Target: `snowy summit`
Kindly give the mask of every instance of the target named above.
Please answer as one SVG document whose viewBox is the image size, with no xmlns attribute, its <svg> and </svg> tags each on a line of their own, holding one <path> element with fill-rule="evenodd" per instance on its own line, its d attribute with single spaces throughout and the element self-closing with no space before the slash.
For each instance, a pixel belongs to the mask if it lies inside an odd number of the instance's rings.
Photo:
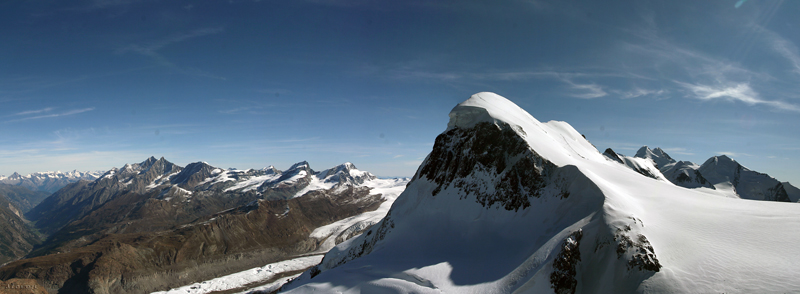
<svg viewBox="0 0 800 294">
<path fill-rule="evenodd" d="M 603 155 L 567 123 L 556 121 L 542 123 L 507 99 L 492 93 L 479 93 L 452 109 L 447 128 L 436 140 L 433 148 L 405 190 L 392 205 L 385 218 L 361 235 L 335 246 L 321 262 L 281 289 L 289 293 L 625 293 L 633 292 L 662 293 L 763 293 L 800 291 L 800 282 L 793 274 L 800 271 L 799 235 L 786 230 L 800 225 L 800 205 L 725 197 L 712 188 L 691 189 L 678 186 L 666 180 L 646 176 Z"/>
</svg>

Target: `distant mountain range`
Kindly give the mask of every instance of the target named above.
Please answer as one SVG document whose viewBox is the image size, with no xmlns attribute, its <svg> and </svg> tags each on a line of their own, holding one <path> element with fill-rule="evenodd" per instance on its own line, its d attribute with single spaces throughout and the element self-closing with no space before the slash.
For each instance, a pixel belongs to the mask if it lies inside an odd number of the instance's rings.
<svg viewBox="0 0 800 294">
<path fill-rule="evenodd" d="M 786 202 L 798 202 L 800 198 L 800 190 L 786 182 L 782 182 L 765 174 L 748 169 L 726 155 L 713 156 L 700 165 L 687 161 L 676 161 L 660 148 L 651 149 L 647 146 L 642 146 L 632 158 L 617 153 L 609 148 L 602 154 L 609 159 L 621 163 L 643 175 L 656 179 L 667 180 L 676 185 L 688 188 L 706 188 L 720 190 L 730 197 L 746 199 Z"/>
<path fill-rule="evenodd" d="M 94 180 L 98 178 L 102 172 L 82 172 L 76 170 L 69 172 L 62 172 L 58 171 L 54 172 L 39 172 L 26 175 L 21 175 L 16 172 L 9 176 L 0 176 L 0 183 L 11 185 L 21 186 L 34 191 L 42 191 L 52 193 L 71 183 L 81 180 Z"/>
<path fill-rule="evenodd" d="M 34 278 L 41 284 L 68 292 L 135 293 L 157 290 L 228 271 L 242 270 L 259 262 L 277 260 L 330 247 L 360 232 L 379 219 L 364 219 L 310 236 L 315 229 L 377 209 L 386 199 L 380 194 L 372 193 L 373 187 L 404 187 L 408 180 L 380 179 L 368 172 L 359 170 L 350 162 L 320 171 L 312 170 L 307 161 L 300 162 L 283 171 L 271 167 L 245 170 L 216 168 L 205 162 L 197 162 L 181 167 L 162 158 L 151 157 L 142 162 L 125 165 L 97 175 L 94 180 L 79 180 L 68 184 L 48 197 L 24 215 L 47 239 L 27 253 L 26 259 L 11 262 L 0 269 L 0 279 L 19 278 Z M 154 273 L 177 273 L 184 273 L 167 279 Z M 221 265 L 222 260 L 236 260 Z"/>
</svg>

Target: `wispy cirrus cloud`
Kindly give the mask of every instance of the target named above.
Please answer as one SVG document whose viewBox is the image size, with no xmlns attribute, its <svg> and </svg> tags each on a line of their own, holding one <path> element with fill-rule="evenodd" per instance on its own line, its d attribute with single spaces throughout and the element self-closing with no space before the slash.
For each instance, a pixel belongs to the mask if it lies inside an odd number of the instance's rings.
<svg viewBox="0 0 800 294">
<path fill-rule="evenodd" d="M 21 116 L 33 114 L 37 114 L 41 113 L 48 112 L 52 111 L 54 109 L 52 107 L 43 108 L 43 109 L 24 111 L 13 114 L 16 116 Z"/>
<path fill-rule="evenodd" d="M 677 84 L 687 89 L 694 95 L 689 96 L 696 99 L 707 101 L 714 100 L 725 100 L 733 102 L 738 101 L 750 105 L 765 105 L 778 110 L 782 110 L 800 112 L 800 106 L 781 101 L 773 100 L 766 100 L 761 98 L 759 94 L 755 91 L 746 83 L 741 83 L 733 85 L 715 86 L 685 83 L 676 81 Z"/>
<path fill-rule="evenodd" d="M 789 40 L 772 31 L 760 26 L 756 26 L 757 30 L 768 41 L 770 48 L 788 61 L 789 65 L 793 67 L 792 71 L 796 73 L 800 74 L 800 53 L 797 46 Z"/>
<path fill-rule="evenodd" d="M 221 26 L 214 28 L 208 28 L 198 29 L 190 32 L 143 44 L 133 44 L 117 49 L 116 53 L 120 54 L 133 53 L 149 57 L 153 59 L 158 64 L 183 74 L 202 77 L 225 80 L 227 78 L 219 76 L 194 68 L 185 68 L 179 66 L 158 52 L 161 49 L 170 45 L 186 41 L 192 39 L 204 36 L 222 33 L 224 30 Z"/>
<path fill-rule="evenodd" d="M 572 90 L 577 91 L 577 93 L 570 93 L 569 95 L 573 97 L 584 99 L 591 99 L 603 97 L 609 94 L 604 91 L 602 87 L 594 83 L 584 84 L 577 83 L 565 78 L 561 80 L 566 83 L 570 86 Z"/>
<path fill-rule="evenodd" d="M 34 120 L 48 118 L 67 116 L 78 114 L 94 110 L 94 107 L 89 107 L 91 108 L 76 109 L 63 112 L 40 115 L 31 116 L 5 121 L 5 123 L 17 122 L 24 121 Z M 52 110 L 52 108 L 48 110 L 42 109 L 43 110 L 28 111 L 19 113 L 16 115 L 21 115 L 38 114 L 48 112 Z"/>
<path fill-rule="evenodd" d="M 668 92 L 663 89 L 655 90 L 651 90 L 635 87 L 627 91 L 618 91 L 615 93 L 619 94 L 620 98 L 625 99 L 629 99 L 641 97 L 646 96 L 659 96 Z"/>
</svg>

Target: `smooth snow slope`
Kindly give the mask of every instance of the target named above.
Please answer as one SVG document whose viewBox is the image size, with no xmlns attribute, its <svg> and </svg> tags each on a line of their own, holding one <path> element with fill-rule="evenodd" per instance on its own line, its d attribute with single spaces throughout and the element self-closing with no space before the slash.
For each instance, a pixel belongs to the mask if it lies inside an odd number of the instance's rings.
<svg viewBox="0 0 800 294">
<path fill-rule="evenodd" d="M 434 148 L 406 189 L 397 199 L 386 217 L 368 231 L 333 248 L 319 265 L 283 288 L 290 293 L 548 293 L 629 293 L 763 293 L 800 291 L 800 280 L 794 276 L 800 269 L 800 234 L 791 230 L 800 224 L 800 206 L 794 204 L 726 198 L 707 189 L 692 190 L 643 176 L 616 162 L 607 160 L 568 123 L 555 121 L 541 123 L 507 99 L 492 93 L 479 93 L 452 109 L 447 130 L 438 138 Z M 469 142 L 480 142 L 481 132 L 502 133 L 502 137 L 491 137 L 503 148 L 491 150 L 517 150 L 508 147 L 522 141 L 528 151 L 493 157 Z M 478 204 L 488 196 L 502 199 L 499 203 L 484 205 Z M 534 190 L 506 188 L 511 182 Z M 527 199 L 531 206 L 512 206 L 521 199 Z M 526 172 L 536 179 L 514 177 Z M 485 127 L 493 123 L 499 132 Z"/>
</svg>

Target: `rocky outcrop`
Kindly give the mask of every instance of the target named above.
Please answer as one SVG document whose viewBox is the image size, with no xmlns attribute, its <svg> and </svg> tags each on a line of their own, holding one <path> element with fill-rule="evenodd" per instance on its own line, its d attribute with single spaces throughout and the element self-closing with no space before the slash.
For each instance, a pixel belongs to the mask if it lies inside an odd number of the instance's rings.
<svg viewBox="0 0 800 294">
<path fill-rule="evenodd" d="M 488 122 L 478 124 L 471 129 L 454 128 L 437 137 L 434 147 L 425 164 L 421 166 L 419 174 L 414 178 L 427 178 L 438 185 L 433 191 L 434 197 L 444 188 L 451 185 L 462 189 L 464 193 L 476 195 L 477 202 L 487 208 L 497 204 L 507 210 L 517 211 L 531 206 L 530 199 L 541 197 L 541 191 L 545 184 L 545 178 L 550 176 L 556 167 L 528 147 L 526 142 L 520 138 L 508 124 L 496 125 Z M 489 183 L 474 180 L 482 174 L 493 175 L 487 178 Z"/>
</svg>

